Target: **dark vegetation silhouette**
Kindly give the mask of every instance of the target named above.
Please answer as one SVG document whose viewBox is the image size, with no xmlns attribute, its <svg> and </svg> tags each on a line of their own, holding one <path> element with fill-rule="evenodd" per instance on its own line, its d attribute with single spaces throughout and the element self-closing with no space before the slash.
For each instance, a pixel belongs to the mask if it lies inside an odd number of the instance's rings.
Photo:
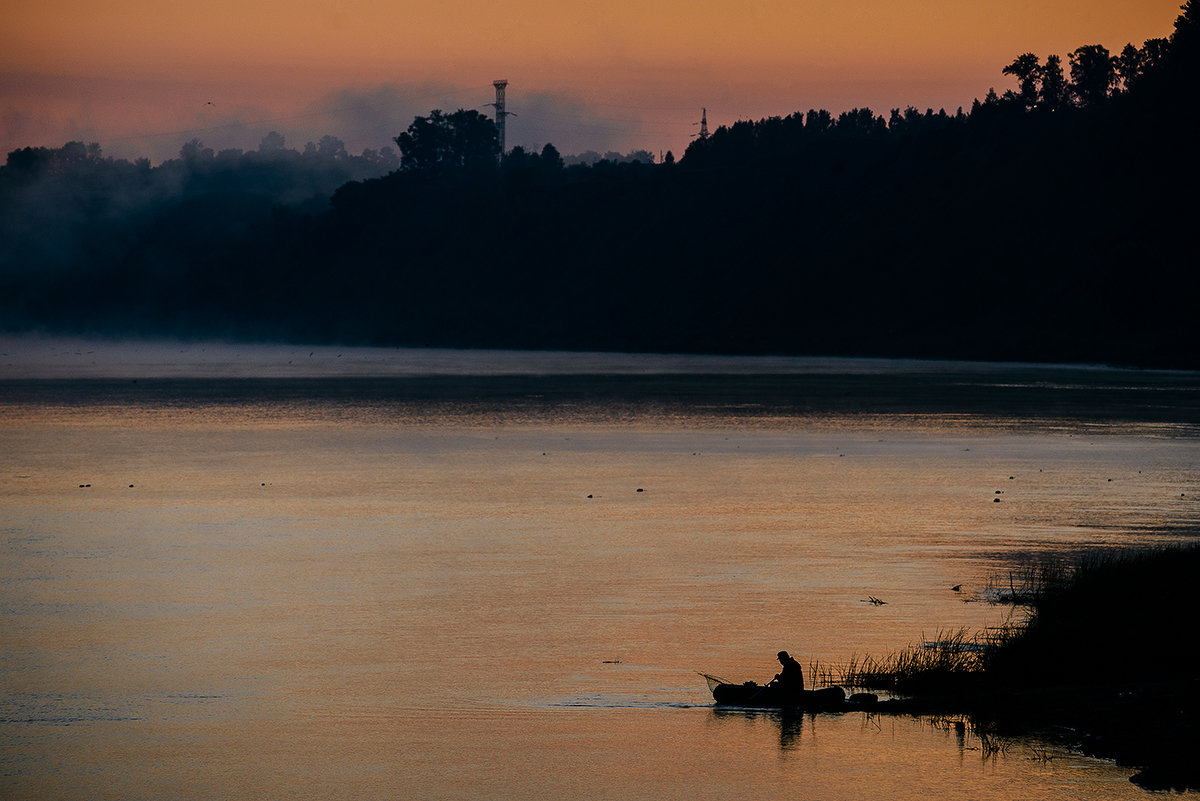
<svg viewBox="0 0 1200 801">
<path fill-rule="evenodd" d="M 1023 610 L 1010 624 L 970 636 L 966 630 L 877 660 L 866 658 L 849 667 L 839 682 L 896 692 L 901 697 L 879 704 L 875 709 L 905 714 L 968 715 L 977 731 L 1002 736 L 1036 732 L 1056 738 L 1082 751 L 1142 769 L 1131 780 L 1150 790 L 1200 789 L 1200 767 L 1193 754 L 1200 727 L 1200 689 L 1193 661 L 1185 654 L 1191 633 L 1179 621 L 1194 619 L 1200 605 L 1192 583 L 1200 565 L 1200 545 L 1193 543 L 1144 549 L 1110 549 L 1016 565 L 1020 578 L 1008 577 L 1009 592 L 995 599 Z"/>
<path fill-rule="evenodd" d="M 1197 170 L 1197 10 L 1188 0 L 1171 36 L 1110 53 L 1098 44 L 1081 47 L 1066 56 L 1023 54 L 1002 69 L 1018 86 L 957 111 L 856 109 L 835 116 L 823 110 L 735 123 L 691 143 L 682 157 L 582 160 L 569 165 L 553 147 L 498 155 L 493 122 L 475 111 L 431 112 L 397 136 L 398 164 L 389 150 L 352 157 L 330 136 L 300 154 L 265 139 L 257 153 L 215 153 L 194 141 L 161 167 L 103 159 L 95 145 L 15 150 L 0 173 L 0 319 L 8 329 L 263 338 L 401 345 L 939 357 L 1199 367 L 1194 223 Z"/>
<path fill-rule="evenodd" d="M 495 165 L 500 154 L 497 128 L 491 120 L 477 111 L 461 109 L 448 115 L 436 109 L 427 117 L 417 117 L 407 130 L 394 139 L 401 150 L 401 166 L 405 171 L 446 173 L 454 170 L 488 168 Z"/>
</svg>

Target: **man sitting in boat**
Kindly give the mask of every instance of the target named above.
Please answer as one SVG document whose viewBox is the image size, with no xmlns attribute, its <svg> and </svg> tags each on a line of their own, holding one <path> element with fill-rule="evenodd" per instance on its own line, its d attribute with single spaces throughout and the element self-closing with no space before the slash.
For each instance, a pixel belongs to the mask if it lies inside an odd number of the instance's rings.
<svg viewBox="0 0 1200 801">
<path fill-rule="evenodd" d="M 804 679 L 801 665 L 785 651 L 781 651 L 776 655 L 782 666 L 781 672 L 776 675 L 770 684 L 782 689 L 786 697 L 797 699 L 801 698 L 804 690 Z"/>
</svg>

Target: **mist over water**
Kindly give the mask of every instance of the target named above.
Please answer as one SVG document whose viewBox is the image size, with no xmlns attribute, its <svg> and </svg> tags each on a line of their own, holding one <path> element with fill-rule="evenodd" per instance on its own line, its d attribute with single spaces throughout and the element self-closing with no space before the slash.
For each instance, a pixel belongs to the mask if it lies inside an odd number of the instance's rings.
<svg viewBox="0 0 1200 801">
<path fill-rule="evenodd" d="M 0 379 L 123 378 L 244 378 L 395 377 L 529 375 L 676 375 L 916 374 L 953 370 L 971 374 L 999 374 L 1006 366 L 928 360 L 860 359 L 783 356 L 725 356 L 682 354 L 639 354 L 551 351 L 463 350 L 437 348 L 363 347 L 269 343 L 190 342 L 171 340 L 97 340 L 58 337 L 0 336 Z M 1046 375 L 1085 374 L 1086 368 L 1066 367 Z M 1115 371 L 1119 375 L 1154 375 L 1145 371 Z M 1047 368 L 1024 365 L 1033 374 Z"/>
<path fill-rule="evenodd" d="M 439 799 L 560 797 L 665 798 L 867 797 L 1140 798 L 1123 769 L 1020 741 L 991 754 L 974 734 L 920 720 L 716 712 L 698 670 L 740 681 L 769 679 L 779 648 L 825 664 L 888 651 L 964 626 L 979 629 L 1004 622 L 1008 610 L 986 603 L 992 582 L 1020 557 L 1193 537 L 1200 521 L 1196 374 L 946 363 L 508 353 L 68 342 L 0 346 L 0 699 L 0 787 L 7 798 L 397 797 Z"/>
</svg>

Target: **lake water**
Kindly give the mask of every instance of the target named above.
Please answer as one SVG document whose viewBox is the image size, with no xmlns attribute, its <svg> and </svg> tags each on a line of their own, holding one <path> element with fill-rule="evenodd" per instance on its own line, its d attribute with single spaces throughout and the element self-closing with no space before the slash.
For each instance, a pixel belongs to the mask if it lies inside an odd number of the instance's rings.
<svg viewBox="0 0 1200 801">
<path fill-rule="evenodd" d="M 779 648 L 828 665 L 1006 621 L 1008 609 L 986 602 L 1017 564 L 1082 549 L 1196 538 L 1200 516 L 1200 374 L 909 362 L 357 350 L 16 340 L 0 342 L 0 796 L 13 799 L 404 799 L 922 798 L 1141 798 L 1128 770 L 1031 740 L 990 741 L 951 722 L 849 714 L 800 716 L 715 710 L 699 670 L 740 680 L 771 678 Z"/>
</svg>

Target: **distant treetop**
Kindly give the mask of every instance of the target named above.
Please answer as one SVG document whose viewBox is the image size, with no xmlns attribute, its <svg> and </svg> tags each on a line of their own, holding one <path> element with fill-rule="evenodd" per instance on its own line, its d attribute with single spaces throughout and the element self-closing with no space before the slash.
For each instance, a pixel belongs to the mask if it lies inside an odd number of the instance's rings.
<svg viewBox="0 0 1200 801">
<path fill-rule="evenodd" d="M 415 118 L 406 131 L 393 139 L 401 150 L 401 169 L 410 172 L 442 171 L 455 168 L 496 166 L 500 154 L 498 132 L 494 121 L 477 111 L 460 109 L 450 114 L 435 109 L 428 116 Z"/>
</svg>

